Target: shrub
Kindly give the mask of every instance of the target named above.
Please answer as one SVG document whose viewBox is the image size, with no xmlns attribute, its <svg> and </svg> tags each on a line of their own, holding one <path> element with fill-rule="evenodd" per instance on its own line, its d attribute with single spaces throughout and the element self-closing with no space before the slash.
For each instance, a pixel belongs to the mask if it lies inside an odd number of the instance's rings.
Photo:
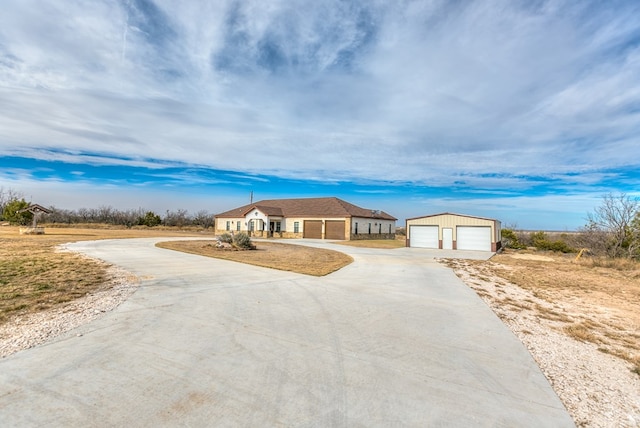
<svg viewBox="0 0 640 428">
<path fill-rule="evenodd" d="M 27 211 L 24 211 L 30 204 L 23 199 L 20 200 L 16 199 L 7 203 L 4 208 L 3 213 L 3 219 L 13 224 L 26 225 L 32 220 L 33 214 Z"/>
<path fill-rule="evenodd" d="M 531 240 L 533 245 L 539 250 L 548 250 L 557 252 L 568 253 L 573 253 L 577 250 L 568 245 L 564 240 L 560 239 L 553 241 L 549 240 L 546 235 L 544 231 L 540 231 L 531 234 Z"/>
<path fill-rule="evenodd" d="M 228 233 L 223 233 L 218 239 L 220 242 L 225 243 L 232 244 L 233 242 L 233 236 Z"/>
<path fill-rule="evenodd" d="M 139 225 L 144 225 L 150 227 L 158 226 L 161 222 L 161 217 L 153 212 L 151 211 L 147 211 L 144 217 L 139 217 L 138 222 Z"/>
<path fill-rule="evenodd" d="M 251 241 L 249 235 L 243 232 L 240 232 L 233 236 L 233 244 L 236 248 L 243 249 L 253 249 L 255 248 Z"/>
<path fill-rule="evenodd" d="M 515 232 L 511 229 L 502 229 L 502 245 L 504 248 L 519 249 L 525 249 L 526 245 L 520 241 L 518 237 Z"/>
</svg>

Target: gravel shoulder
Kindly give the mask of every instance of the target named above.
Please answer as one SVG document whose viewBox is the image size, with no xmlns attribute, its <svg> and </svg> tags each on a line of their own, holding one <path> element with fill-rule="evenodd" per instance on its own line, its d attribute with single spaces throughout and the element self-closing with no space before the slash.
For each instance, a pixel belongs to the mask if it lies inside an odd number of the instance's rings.
<svg viewBox="0 0 640 428">
<path fill-rule="evenodd" d="M 480 296 L 526 346 L 579 427 L 640 427 L 640 377 L 631 371 L 632 365 L 617 357 L 602 352 L 596 344 L 576 340 L 562 333 L 562 323 L 539 315 L 541 311 L 551 313 L 561 310 L 575 314 L 581 308 L 571 306 L 573 302 L 551 303 L 499 277 L 489 275 L 486 270 L 464 259 L 445 263 L 454 269 L 455 273 Z M 514 303 L 505 305 L 505 301 Z"/>
<path fill-rule="evenodd" d="M 31 348 L 98 318 L 104 314 L 114 309 L 128 298 L 137 289 L 139 282 L 136 276 L 114 266 L 107 266 L 108 280 L 102 288 L 81 298 L 42 312 L 32 313 L 14 317 L 0 327 L 0 359 L 5 357 L 21 350 Z"/>
</svg>

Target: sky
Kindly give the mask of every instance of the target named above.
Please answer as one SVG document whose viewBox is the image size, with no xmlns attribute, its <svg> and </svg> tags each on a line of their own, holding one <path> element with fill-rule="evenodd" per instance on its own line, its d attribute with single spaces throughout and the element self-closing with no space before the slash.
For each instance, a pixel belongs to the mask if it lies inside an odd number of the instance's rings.
<svg viewBox="0 0 640 428">
<path fill-rule="evenodd" d="M 497 219 L 505 226 L 526 229 L 573 230 L 586 224 L 586 218 L 608 193 L 640 196 L 640 1 L 511 0 L 473 1 L 280 0 L 206 1 L 138 0 L 4 0 L 0 17 L 0 188 L 20 192 L 29 202 L 69 209 L 111 206 L 118 209 L 178 210 L 222 212 L 256 200 L 278 198 L 336 196 L 367 209 L 382 209 L 400 220 L 447 211 Z"/>
</svg>

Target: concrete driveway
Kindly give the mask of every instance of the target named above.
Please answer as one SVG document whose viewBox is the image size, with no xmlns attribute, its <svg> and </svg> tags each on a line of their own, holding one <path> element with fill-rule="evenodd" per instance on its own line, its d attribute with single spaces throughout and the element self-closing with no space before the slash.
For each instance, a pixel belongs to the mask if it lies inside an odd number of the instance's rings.
<svg viewBox="0 0 640 428">
<path fill-rule="evenodd" d="M 310 243 L 352 254 L 356 262 L 322 279 L 154 248 L 156 239 L 79 242 L 69 247 L 123 267 L 143 278 L 141 288 L 116 310 L 47 344 L 18 353 L 0 361 L 0 420 L 2 426 L 353 426 L 532 426 L 574 427 L 570 417 L 525 348 L 478 297 L 451 272 L 423 252 L 410 249 L 386 250 L 360 249 L 323 243 Z"/>
</svg>

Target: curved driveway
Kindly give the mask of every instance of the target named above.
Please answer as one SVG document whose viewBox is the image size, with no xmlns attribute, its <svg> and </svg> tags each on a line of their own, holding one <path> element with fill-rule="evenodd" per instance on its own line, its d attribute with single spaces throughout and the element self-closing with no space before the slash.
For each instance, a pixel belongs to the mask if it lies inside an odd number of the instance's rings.
<svg viewBox="0 0 640 428">
<path fill-rule="evenodd" d="M 114 311 L 44 345 L 12 355 L 0 362 L 0 420 L 3 426 L 369 426 L 573 426 L 572 420 L 527 351 L 481 300 L 448 269 L 430 259 L 430 252 L 417 249 L 380 250 L 351 248 L 322 242 L 310 243 L 352 254 L 356 262 L 333 274 L 318 278 L 175 252 L 154 247 L 158 239 L 135 239 L 72 243 L 69 248 L 117 264 L 141 277 L 141 288 Z"/>
</svg>

